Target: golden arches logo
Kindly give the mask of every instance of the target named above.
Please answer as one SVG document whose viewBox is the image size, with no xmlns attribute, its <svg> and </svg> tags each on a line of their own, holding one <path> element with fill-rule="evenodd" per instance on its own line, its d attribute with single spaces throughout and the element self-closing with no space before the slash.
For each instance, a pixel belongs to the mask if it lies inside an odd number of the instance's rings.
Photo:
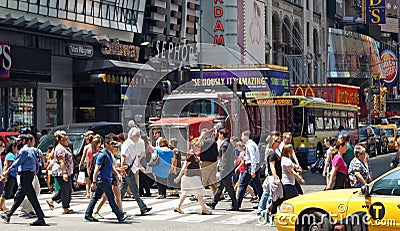
<svg viewBox="0 0 400 231">
<path fill-rule="evenodd" d="M 315 97 L 315 94 L 311 86 L 307 86 L 305 89 L 305 92 L 301 86 L 297 86 L 297 87 L 294 94 L 296 96 L 298 95 L 303 96 L 307 96 L 309 91 L 311 93 L 311 97 Z M 301 92 L 300 93 L 300 94 L 297 93 Z"/>
</svg>

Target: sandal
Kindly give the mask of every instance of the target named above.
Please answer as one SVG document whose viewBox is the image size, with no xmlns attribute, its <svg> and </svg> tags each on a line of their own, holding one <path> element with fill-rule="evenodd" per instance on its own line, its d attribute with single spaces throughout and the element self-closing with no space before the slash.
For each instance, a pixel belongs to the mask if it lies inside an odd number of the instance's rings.
<svg viewBox="0 0 400 231">
<path fill-rule="evenodd" d="M 47 200 L 46 201 L 51 211 L 52 210 L 53 212 L 54 208 L 54 205 L 49 202 L 51 201 Z"/>
<path fill-rule="evenodd" d="M 174 212 L 176 212 L 180 214 L 184 214 L 184 212 L 179 208 L 174 208 Z"/>
<path fill-rule="evenodd" d="M 71 209 L 67 209 L 69 210 L 63 212 L 62 214 L 71 214 L 75 212 Z"/>
<path fill-rule="evenodd" d="M 212 212 L 208 210 L 202 210 L 202 215 L 212 215 Z"/>
</svg>

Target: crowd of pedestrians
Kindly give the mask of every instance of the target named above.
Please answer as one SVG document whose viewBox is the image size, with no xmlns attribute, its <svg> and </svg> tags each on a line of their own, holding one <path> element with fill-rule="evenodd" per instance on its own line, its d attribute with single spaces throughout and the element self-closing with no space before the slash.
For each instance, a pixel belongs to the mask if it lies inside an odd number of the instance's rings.
<svg viewBox="0 0 400 231">
<path fill-rule="evenodd" d="M 258 214 L 266 217 L 268 224 L 274 225 L 274 215 L 283 201 L 304 194 L 301 185 L 306 183 L 302 176 L 302 170 L 293 147 L 291 133 L 274 131 L 259 146 L 254 142 L 249 131 L 242 132 L 241 139 L 230 137 L 226 129 L 203 129 L 200 136 L 192 139 L 187 153 L 178 149 L 176 139 L 167 140 L 160 130 L 154 130 L 151 139 L 138 128 L 133 125 L 127 134 L 109 134 L 103 137 L 90 131 L 85 134 L 85 145 L 78 169 L 85 174 L 85 197 L 90 199 L 84 217 L 86 221 L 97 222 L 102 218 L 101 209 L 107 200 L 119 222 L 124 222 L 131 217 L 124 211 L 123 201 L 126 196 L 134 197 L 142 216 L 151 211 L 142 198 L 152 196 L 150 188 L 155 182 L 158 192 L 155 198 L 163 200 L 170 196 L 180 197 L 173 211 L 183 215 L 182 205 L 186 198 L 197 200 L 201 207 L 201 214 L 208 215 L 213 211 L 223 198 L 231 202 L 228 211 L 239 211 L 246 195 L 251 195 L 251 202 L 259 203 L 252 209 L 256 209 Z M 53 134 L 57 142 L 49 147 L 46 159 L 35 146 L 35 138 L 31 135 L 22 135 L 0 148 L 1 152 L 5 151 L 7 154 L 0 170 L 0 210 L 4 213 L 0 216 L 6 223 L 22 203 L 22 214 L 38 219 L 30 225 L 46 225 L 43 212 L 37 200 L 40 189 L 36 174 L 42 164 L 49 172 L 47 183 L 50 192 L 55 191 L 53 197 L 45 201 L 52 211 L 56 202 L 62 204 L 63 214 L 75 213 L 70 206 L 72 195 L 72 175 L 74 171 L 73 148 L 65 131 L 57 131 Z M 368 155 L 360 144 L 353 147 L 349 142 L 349 134 L 343 133 L 336 137 L 328 137 L 324 139 L 326 150 L 326 159 L 323 174 L 326 178 L 326 190 L 363 186 L 371 180 L 371 174 Z M 5 201 L 14 197 L 14 204 L 9 210 L 5 205 Z M 203 198 L 207 195 L 206 187 L 211 188 L 212 196 L 208 201 Z M 261 175 L 265 175 L 265 180 L 261 181 Z M 400 139 L 395 145 L 399 148 Z M 225 192 L 230 198 L 225 198 Z"/>
</svg>

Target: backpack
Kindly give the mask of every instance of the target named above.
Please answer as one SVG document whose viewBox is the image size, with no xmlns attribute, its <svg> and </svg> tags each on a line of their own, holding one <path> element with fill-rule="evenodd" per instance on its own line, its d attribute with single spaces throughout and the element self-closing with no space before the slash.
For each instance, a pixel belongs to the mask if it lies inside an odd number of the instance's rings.
<svg viewBox="0 0 400 231">
<path fill-rule="evenodd" d="M 100 151 L 95 155 L 93 157 L 92 165 L 90 167 L 90 174 L 89 178 L 91 182 L 93 179 L 94 172 L 96 163 L 97 161 L 97 157 L 98 157 L 100 153 L 102 153 L 106 155 L 106 158 L 104 158 L 102 163 L 101 165 L 101 169 L 106 163 L 107 165 L 108 159 L 108 155 L 101 150 L 102 151 Z"/>
</svg>

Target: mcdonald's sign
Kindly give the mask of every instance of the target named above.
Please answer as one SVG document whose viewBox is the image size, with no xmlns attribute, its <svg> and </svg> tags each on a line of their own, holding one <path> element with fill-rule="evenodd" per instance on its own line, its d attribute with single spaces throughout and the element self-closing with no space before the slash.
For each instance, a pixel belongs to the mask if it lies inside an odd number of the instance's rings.
<svg viewBox="0 0 400 231">
<path fill-rule="evenodd" d="M 344 104 L 359 105 L 359 95 L 358 93 L 359 87 L 345 85 L 339 84 L 323 84 L 321 85 L 313 85 L 291 86 L 291 94 L 296 96 L 317 97 L 324 99 L 328 102 Z"/>
</svg>

